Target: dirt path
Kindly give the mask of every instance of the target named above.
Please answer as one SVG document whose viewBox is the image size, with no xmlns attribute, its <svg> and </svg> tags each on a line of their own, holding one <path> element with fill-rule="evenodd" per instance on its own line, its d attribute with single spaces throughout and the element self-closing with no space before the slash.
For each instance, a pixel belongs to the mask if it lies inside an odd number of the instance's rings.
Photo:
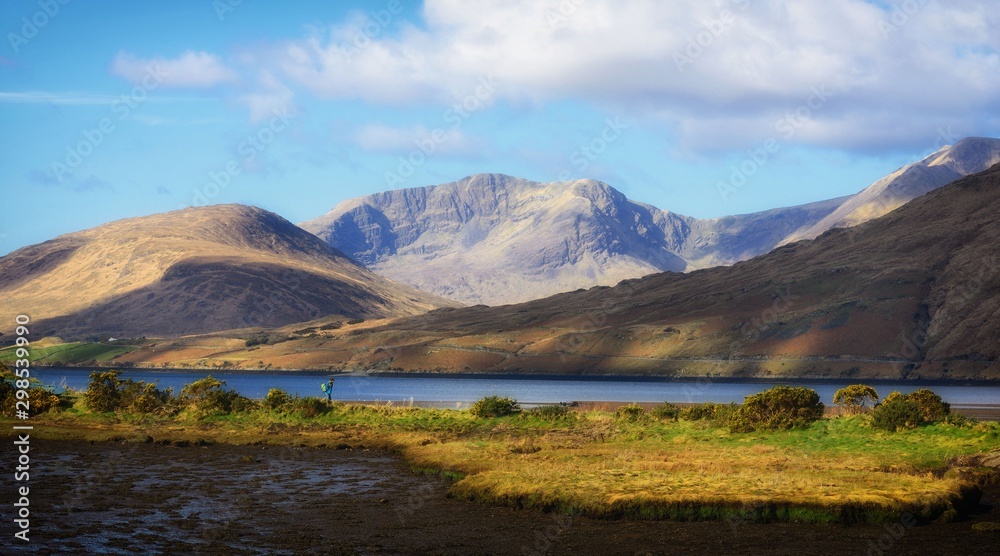
<svg viewBox="0 0 1000 556">
<path fill-rule="evenodd" d="M 1000 554 L 1000 533 L 975 532 L 970 525 L 982 521 L 1000 521 L 999 488 L 990 487 L 977 514 L 963 522 L 907 528 L 902 525 L 854 527 L 718 522 L 697 523 L 601 521 L 487 506 L 447 498 L 448 480 L 413 474 L 399 459 L 379 451 L 212 445 L 185 447 L 64 441 L 36 441 L 32 446 L 31 547 L 13 544 L 8 502 L 3 509 L 3 554 L 539 554 L 806 554 Z"/>
</svg>

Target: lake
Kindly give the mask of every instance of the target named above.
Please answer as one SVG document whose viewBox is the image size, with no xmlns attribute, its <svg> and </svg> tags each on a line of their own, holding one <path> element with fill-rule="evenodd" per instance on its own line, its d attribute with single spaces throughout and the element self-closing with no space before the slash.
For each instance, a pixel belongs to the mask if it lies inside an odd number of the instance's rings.
<svg viewBox="0 0 1000 556">
<path fill-rule="evenodd" d="M 955 407 L 1000 404 L 1000 385 L 918 384 L 911 382 L 865 381 L 798 381 L 788 382 L 732 379 L 668 380 L 632 378 L 517 378 L 336 375 L 334 398 L 343 401 L 433 402 L 439 405 L 461 406 L 488 395 L 510 396 L 527 405 L 577 401 L 715 403 L 742 402 L 745 396 L 759 392 L 778 384 L 786 384 L 809 387 L 817 391 L 825 404 L 832 405 L 835 391 L 849 384 L 860 382 L 873 385 L 882 397 L 895 389 L 905 393 L 923 387 L 930 388 Z M 173 388 L 176 393 L 185 385 L 211 374 L 242 394 L 252 398 L 263 398 L 270 388 L 280 388 L 293 395 L 324 396 L 319 385 L 332 375 L 321 372 L 225 371 L 165 371 L 140 369 L 123 371 L 121 377 L 157 383 L 160 388 Z M 86 389 L 91 370 L 83 369 L 34 368 L 31 375 L 54 388 Z"/>
</svg>

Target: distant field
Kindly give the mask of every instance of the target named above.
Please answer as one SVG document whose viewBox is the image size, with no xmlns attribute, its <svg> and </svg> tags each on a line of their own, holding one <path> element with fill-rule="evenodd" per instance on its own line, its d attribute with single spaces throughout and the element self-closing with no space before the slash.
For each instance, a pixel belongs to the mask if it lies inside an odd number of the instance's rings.
<svg viewBox="0 0 1000 556">
<path fill-rule="evenodd" d="M 46 346 L 32 346 L 30 353 L 30 362 L 35 363 L 40 363 L 48 365 L 63 364 L 105 363 L 114 359 L 119 356 L 135 351 L 138 347 L 79 342 L 68 343 Z M 16 358 L 15 353 L 16 347 L 0 348 L 0 361 L 11 362 Z"/>
</svg>

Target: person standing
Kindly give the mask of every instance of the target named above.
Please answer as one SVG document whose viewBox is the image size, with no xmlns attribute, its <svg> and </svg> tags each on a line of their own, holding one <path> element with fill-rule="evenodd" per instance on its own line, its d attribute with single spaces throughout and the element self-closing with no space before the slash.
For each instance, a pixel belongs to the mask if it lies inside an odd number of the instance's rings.
<svg viewBox="0 0 1000 556">
<path fill-rule="evenodd" d="M 334 384 L 334 378 L 331 377 L 328 382 L 321 385 L 322 390 L 327 394 L 328 402 L 330 404 L 332 404 L 332 396 Z"/>
</svg>

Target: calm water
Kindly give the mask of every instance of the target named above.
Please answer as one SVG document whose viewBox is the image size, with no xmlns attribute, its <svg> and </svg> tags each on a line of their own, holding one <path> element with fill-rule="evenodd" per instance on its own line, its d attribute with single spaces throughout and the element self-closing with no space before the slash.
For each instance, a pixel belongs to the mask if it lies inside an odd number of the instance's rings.
<svg viewBox="0 0 1000 556">
<path fill-rule="evenodd" d="M 338 376 L 335 382 L 334 399 L 349 401 L 382 401 L 405 402 L 409 400 L 463 404 L 491 394 L 509 396 L 527 404 L 582 401 L 656 402 L 741 402 L 745 396 L 764 390 L 781 382 L 747 381 L 696 381 L 599 380 L 461 378 Z M 306 396 L 324 396 L 319 386 L 331 375 L 324 373 L 292 372 L 217 372 L 132 370 L 123 372 L 122 377 L 158 383 L 160 388 L 173 387 L 176 393 L 184 386 L 209 374 L 225 381 L 226 385 L 251 398 L 263 398 L 270 388 L 280 388 L 291 394 Z M 931 385 L 932 389 L 954 406 L 1000 404 L 1000 386 Z M 86 389 L 91 371 L 78 369 L 35 369 L 32 374 L 44 383 L 59 388 Z M 832 405 L 835 390 L 857 381 L 843 382 L 797 382 L 793 384 L 816 389 L 825 404 Z M 882 397 L 894 390 L 909 392 L 923 386 L 910 383 L 894 383 L 864 381 L 874 386 Z"/>
</svg>

